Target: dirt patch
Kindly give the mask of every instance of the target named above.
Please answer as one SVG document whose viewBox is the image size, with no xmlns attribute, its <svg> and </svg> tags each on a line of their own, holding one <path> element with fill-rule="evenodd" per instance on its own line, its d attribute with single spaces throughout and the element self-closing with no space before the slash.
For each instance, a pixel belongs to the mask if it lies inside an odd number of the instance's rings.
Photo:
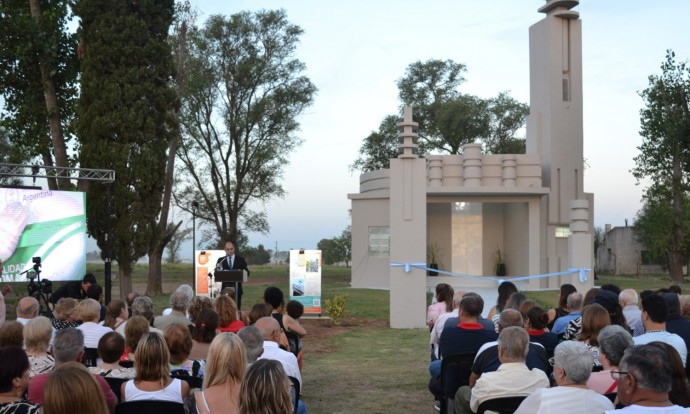
<svg viewBox="0 0 690 414">
<path fill-rule="evenodd" d="M 328 319 L 301 319 L 300 322 L 307 330 L 308 334 L 303 341 L 303 349 L 305 353 L 314 354 L 322 354 L 335 352 L 337 347 L 329 342 L 328 339 L 333 336 L 343 334 L 351 330 L 356 327 L 368 326 L 369 327 L 388 327 L 388 323 L 384 321 L 373 321 L 364 318 L 346 317 L 342 319 L 340 326 L 336 326 Z"/>
</svg>

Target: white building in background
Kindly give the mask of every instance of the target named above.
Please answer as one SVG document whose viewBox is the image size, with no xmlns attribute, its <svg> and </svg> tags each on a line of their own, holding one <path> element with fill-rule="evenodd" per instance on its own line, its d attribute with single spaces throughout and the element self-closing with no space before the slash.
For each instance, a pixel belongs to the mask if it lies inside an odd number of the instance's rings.
<svg viewBox="0 0 690 414">
<path fill-rule="evenodd" d="M 494 254 L 497 248 L 503 252 L 507 269 L 507 277 L 546 274 L 577 268 L 593 268 L 593 195 L 583 190 L 583 127 L 581 25 L 576 0 L 549 0 L 539 10 L 546 17 L 530 27 L 530 114 L 527 121 L 526 154 L 483 155 L 479 144 L 464 145 L 462 155 L 434 155 L 421 158 L 415 154 L 416 136 L 412 110 L 407 107 L 401 127 L 400 142 L 401 155 L 391 161 L 389 169 L 364 173 L 360 177 L 360 193 L 347 195 L 352 201 L 352 287 L 391 289 L 391 328 L 413 328 L 425 326 L 426 291 L 442 281 L 457 286 L 496 286 L 495 282 L 446 276 L 430 277 L 418 268 L 406 273 L 403 267 L 390 267 L 391 262 L 409 263 L 425 262 L 427 246 L 438 245 L 443 269 L 457 273 L 494 276 Z M 554 289 L 565 283 L 574 283 L 580 291 L 590 289 L 594 276 L 590 272 L 587 283 L 581 284 L 577 274 L 528 280 L 526 289 Z"/>
</svg>

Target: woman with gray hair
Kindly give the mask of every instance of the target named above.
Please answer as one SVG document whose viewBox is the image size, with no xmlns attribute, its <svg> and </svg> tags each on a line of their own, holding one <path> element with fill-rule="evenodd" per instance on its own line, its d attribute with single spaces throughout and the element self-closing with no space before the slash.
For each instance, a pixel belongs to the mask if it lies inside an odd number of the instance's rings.
<svg viewBox="0 0 690 414">
<path fill-rule="evenodd" d="M 599 353 L 598 358 L 604 370 L 592 373 L 587 383 L 588 388 L 600 394 L 609 394 L 617 392 L 617 388 L 618 382 L 612 379 L 611 375 L 611 371 L 617 369 L 626 349 L 633 346 L 633 340 L 631 335 L 624 327 L 617 325 L 610 325 L 603 328 L 598 334 L 597 339 L 599 346 Z"/>
<path fill-rule="evenodd" d="M 587 388 L 586 384 L 592 369 L 592 354 L 586 344 L 576 341 L 566 341 L 561 343 L 555 348 L 554 357 L 548 361 L 553 365 L 557 387 L 538 389 L 525 399 L 514 414 L 532 414 L 562 412 L 577 414 L 601 413 L 614 408 L 613 403 L 607 398 Z"/>
</svg>

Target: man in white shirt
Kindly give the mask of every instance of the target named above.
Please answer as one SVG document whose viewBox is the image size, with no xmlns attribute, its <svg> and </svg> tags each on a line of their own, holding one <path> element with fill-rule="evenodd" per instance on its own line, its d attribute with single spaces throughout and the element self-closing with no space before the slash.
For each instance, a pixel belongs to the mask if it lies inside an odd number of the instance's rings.
<svg viewBox="0 0 690 414">
<path fill-rule="evenodd" d="M 484 373 L 476 382 L 475 387 L 464 386 L 460 387 L 455 395 L 454 404 L 456 414 L 471 414 L 477 412 L 480 404 L 490 399 L 513 396 L 529 396 L 535 389 L 549 387 L 549 381 L 544 371 L 534 368 L 530 370 L 524 362 L 529 349 L 530 338 L 523 327 L 511 326 L 502 329 L 498 338 L 498 351 L 501 364 L 497 371 Z"/>
<path fill-rule="evenodd" d="M 264 339 L 263 346 L 265 352 L 257 359 L 269 359 L 279 361 L 282 365 L 288 376 L 297 378 L 301 387 L 302 381 L 298 365 L 297 358 L 290 352 L 280 349 L 279 345 L 281 330 L 280 326 L 276 319 L 270 316 L 260 318 L 254 325 L 261 333 Z"/>
<path fill-rule="evenodd" d="M 678 335 L 666 331 L 666 321 L 668 317 L 667 301 L 661 296 L 657 294 L 653 294 L 642 299 L 642 320 L 646 332 L 642 335 L 633 338 L 634 345 L 642 345 L 650 342 L 657 341 L 665 342 L 675 348 L 678 352 L 684 365 L 686 365 L 687 357 L 687 348 L 683 339 Z"/>
<path fill-rule="evenodd" d="M 30 320 L 38 316 L 40 306 L 38 301 L 34 297 L 28 296 L 19 300 L 16 309 L 17 321 L 24 325 Z"/>
</svg>

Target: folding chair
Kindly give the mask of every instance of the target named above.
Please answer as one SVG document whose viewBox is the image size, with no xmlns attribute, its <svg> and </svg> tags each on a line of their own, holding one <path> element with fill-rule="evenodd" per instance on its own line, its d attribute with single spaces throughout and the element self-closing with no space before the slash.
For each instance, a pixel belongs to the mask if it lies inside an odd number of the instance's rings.
<svg viewBox="0 0 690 414">
<path fill-rule="evenodd" d="M 84 354 L 82 360 L 82 364 L 87 367 L 96 367 L 97 365 L 97 361 L 98 357 L 97 348 L 91 348 L 85 347 L 84 350 Z"/>
<path fill-rule="evenodd" d="M 121 378 L 103 377 L 106 381 L 117 398 L 118 402 L 122 401 L 121 396 L 121 385 L 129 380 L 129 379 L 125 378 Z"/>
<path fill-rule="evenodd" d="M 455 394 L 460 387 L 464 385 L 469 385 L 471 370 L 475 357 L 475 353 L 467 353 L 445 356 L 443 356 L 441 368 L 440 383 L 440 387 L 442 391 L 441 410 L 442 414 L 448 413 L 448 404 L 453 404 Z"/>
<path fill-rule="evenodd" d="M 300 398 L 300 392 L 301 390 L 299 381 L 296 377 L 288 376 L 292 384 L 294 392 L 294 412 L 297 413 L 299 400 Z"/>
<path fill-rule="evenodd" d="M 511 397 L 504 397 L 487 400 L 481 403 L 478 408 L 477 414 L 484 414 L 488 410 L 502 414 L 513 414 L 517 409 L 522 402 L 527 396 L 513 396 Z"/>
</svg>

